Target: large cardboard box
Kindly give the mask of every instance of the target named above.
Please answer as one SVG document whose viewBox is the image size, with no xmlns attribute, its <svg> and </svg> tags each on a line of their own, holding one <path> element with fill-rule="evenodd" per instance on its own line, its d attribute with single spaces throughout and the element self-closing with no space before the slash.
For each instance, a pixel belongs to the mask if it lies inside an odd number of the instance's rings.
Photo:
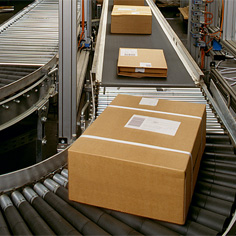
<svg viewBox="0 0 236 236">
<path fill-rule="evenodd" d="M 140 78 L 143 77 L 167 77 L 167 65 L 163 50 L 159 49 L 149 49 L 125 48 L 119 48 L 119 53 L 117 67 L 117 71 L 118 75 L 134 77 Z"/>
<path fill-rule="evenodd" d="M 115 5 L 129 5 L 140 6 L 144 6 L 144 0 L 114 0 L 113 3 Z"/>
<path fill-rule="evenodd" d="M 75 201 L 141 216 L 181 224 L 185 223 L 195 184 L 200 161 L 205 147 L 206 118 L 205 105 L 154 99 L 123 95 L 118 95 L 106 109 L 84 133 L 80 138 L 73 143 L 68 152 L 69 184 L 69 199 Z"/>
<path fill-rule="evenodd" d="M 152 32 L 152 15 L 151 10 L 149 6 L 138 6 L 118 5 L 114 5 L 111 15 L 111 33 L 126 34 L 151 34 Z"/>
</svg>

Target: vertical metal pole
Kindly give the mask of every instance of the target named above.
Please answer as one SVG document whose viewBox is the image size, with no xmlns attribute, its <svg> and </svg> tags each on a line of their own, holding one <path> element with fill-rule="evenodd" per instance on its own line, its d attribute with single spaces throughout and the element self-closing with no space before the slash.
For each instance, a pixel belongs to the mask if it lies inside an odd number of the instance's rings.
<svg viewBox="0 0 236 236">
<path fill-rule="evenodd" d="M 235 40 L 236 22 L 235 24 L 236 16 L 236 2 L 234 1 L 225 1 L 225 12 L 224 17 L 223 34 L 223 40 Z"/>
<path fill-rule="evenodd" d="M 76 92 L 77 66 L 77 5 L 77 0 L 59 0 L 59 138 L 59 142 L 69 144 L 73 141 L 72 137 L 76 136 L 76 117 L 77 113 L 76 100 L 77 93 Z"/>
<path fill-rule="evenodd" d="M 90 44 L 91 28 L 92 11 L 92 0 L 84 0 L 84 9 L 85 13 L 84 11 L 85 19 L 85 42 L 86 44 Z M 81 7 L 83 5 L 82 4 L 81 2 Z M 81 10 L 82 11 L 82 7 L 81 8 Z M 81 13 L 82 16 L 82 12 L 81 12 Z"/>
</svg>

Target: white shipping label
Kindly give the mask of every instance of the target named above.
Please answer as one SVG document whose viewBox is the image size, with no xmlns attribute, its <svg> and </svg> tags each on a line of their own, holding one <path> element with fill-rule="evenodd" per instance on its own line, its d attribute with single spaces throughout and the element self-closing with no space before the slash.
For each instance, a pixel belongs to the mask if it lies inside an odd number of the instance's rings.
<svg viewBox="0 0 236 236">
<path fill-rule="evenodd" d="M 116 10 L 121 11 L 136 11 L 136 9 L 134 8 L 119 8 Z"/>
<path fill-rule="evenodd" d="M 130 14 L 140 15 L 140 12 L 133 12 Z"/>
<path fill-rule="evenodd" d="M 138 56 L 138 54 L 137 49 L 121 49 L 120 51 L 120 55 L 123 56 Z"/>
<path fill-rule="evenodd" d="M 139 104 L 139 105 L 143 105 L 156 106 L 158 103 L 159 99 L 155 98 L 142 98 Z"/>
<path fill-rule="evenodd" d="M 152 67 L 152 65 L 153 64 L 149 63 L 140 62 L 140 67 Z"/>
<path fill-rule="evenodd" d="M 175 136 L 176 133 L 181 123 L 181 122 L 157 118 L 144 116 L 138 115 L 133 115 L 130 120 L 129 120 L 125 126 L 127 128 L 137 129 L 140 130 L 153 132 L 167 135 L 174 136 Z"/>
<path fill-rule="evenodd" d="M 135 72 L 138 73 L 145 73 L 145 69 L 143 68 L 135 68 Z"/>
</svg>

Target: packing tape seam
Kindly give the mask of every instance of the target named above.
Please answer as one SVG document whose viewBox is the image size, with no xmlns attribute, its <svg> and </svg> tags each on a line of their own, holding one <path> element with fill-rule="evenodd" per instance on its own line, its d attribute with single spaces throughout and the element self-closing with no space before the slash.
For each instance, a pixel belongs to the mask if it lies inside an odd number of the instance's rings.
<svg viewBox="0 0 236 236">
<path fill-rule="evenodd" d="M 84 138 L 88 138 L 93 139 L 106 141 L 119 143 L 123 144 L 134 145 L 132 146 L 137 146 L 154 149 L 159 150 L 161 150 L 173 152 L 185 154 L 189 155 L 191 163 L 191 196 L 193 193 L 193 164 L 192 155 L 190 152 L 174 149 L 157 146 L 153 145 L 145 144 L 134 142 L 126 141 L 117 139 L 107 138 L 99 136 L 89 135 L 81 135 L 80 137 Z M 185 213 L 186 205 L 186 200 L 185 198 L 184 209 L 185 207 L 184 211 Z M 186 189 L 186 185 L 185 183 L 185 187 Z"/>
<path fill-rule="evenodd" d="M 117 108 L 130 110 L 141 111 L 147 112 L 160 114 L 164 114 L 168 115 L 177 116 L 189 118 L 199 119 L 202 120 L 202 118 L 197 116 L 186 115 L 184 114 L 172 113 L 168 112 L 160 111 L 145 109 L 138 108 L 128 107 L 122 106 L 112 105 L 108 105 L 108 107 Z"/>
<path fill-rule="evenodd" d="M 189 118 L 192 118 L 201 120 L 201 142 L 200 146 L 202 147 L 202 143 L 203 129 L 202 117 L 195 116 L 182 114 L 177 113 L 173 113 L 161 111 L 152 110 L 139 108 L 128 107 L 124 106 L 112 105 L 108 105 L 108 107 L 124 109 L 131 110 L 141 111 L 153 113 L 162 114 L 177 116 Z M 191 156 L 191 167 L 192 165 L 191 172 L 191 196 L 193 193 L 193 165 L 192 154 Z"/>
</svg>

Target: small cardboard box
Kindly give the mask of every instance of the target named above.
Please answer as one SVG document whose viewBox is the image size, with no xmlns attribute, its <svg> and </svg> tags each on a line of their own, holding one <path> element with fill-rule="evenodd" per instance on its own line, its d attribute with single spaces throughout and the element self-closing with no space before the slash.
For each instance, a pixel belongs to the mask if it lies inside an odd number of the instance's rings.
<svg viewBox="0 0 236 236">
<path fill-rule="evenodd" d="M 83 203 L 137 215 L 179 224 L 184 224 L 186 219 L 194 188 L 201 158 L 205 147 L 206 129 L 206 116 L 205 105 L 201 104 L 161 100 L 124 95 L 118 95 L 106 109 L 84 133 L 80 138 L 75 141 L 69 149 L 68 154 L 69 184 L 69 199 Z"/>
<path fill-rule="evenodd" d="M 119 51 L 117 70 L 118 75 L 134 77 L 140 78 L 143 77 L 167 77 L 167 65 L 163 50 L 159 49 L 146 49 L 126 48 L 120 48 Z"/>
<path fill-rule="evenodd" d="M 119 5 L 114 5 L 111 15 L 111 33 L 126 34 L 151 34 L 152 32 L 152 15 L 151 10 L 149 6 L 139 6 Z"/>
<path fill-rule="evenodd" d="M 113 3 L 115 5 L 129 5 L 140 6 L 144 6 L 144 0 L 114 0 Z"/>
</svg>

